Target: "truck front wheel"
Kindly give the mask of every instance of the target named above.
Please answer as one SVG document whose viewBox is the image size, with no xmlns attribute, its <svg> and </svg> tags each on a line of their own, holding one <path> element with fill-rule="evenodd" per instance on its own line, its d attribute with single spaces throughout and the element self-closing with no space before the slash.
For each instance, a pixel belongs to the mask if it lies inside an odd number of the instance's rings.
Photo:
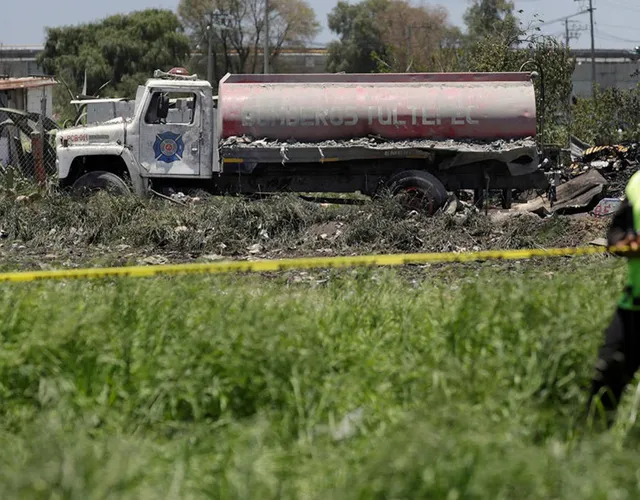
<svg viewBox="0 0 640 500">
<path fill-rule="evenodd" d="M 132 193 L 123 179 L 113 173 L 105 171 L 91 171 L 79 177 L 74 183 L 72 187 L 73 194 L 83 196 L 89 195 L 99 191 L 105 191 L 115 195 L 124 195 Z"/>
<path fill-rule="evenodd" d="M 390 179 L 388 185 L 393 196 L 406 206 L 411 209 L 424 212 L 428 215 L 433 215 L 444 206 L 448 198 L 448 195 L 445 187 L 436 177 L 429 173 L 417 170 L 406 171 L 401 172 Z"/>
</svg>

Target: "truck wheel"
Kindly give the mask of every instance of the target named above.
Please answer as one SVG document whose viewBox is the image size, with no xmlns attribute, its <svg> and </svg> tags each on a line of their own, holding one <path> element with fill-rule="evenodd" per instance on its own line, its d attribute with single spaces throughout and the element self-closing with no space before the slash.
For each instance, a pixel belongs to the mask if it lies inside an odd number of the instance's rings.
<svg viewBox="0 0 640 500">
<path fill-rule="evenodd" d="M 427 215 L 433 215 L 444 206 L 448 198 L 447 192 L 444 186 L 436 177 L 429 173 L 417 170 L 411 170 L 402 172 L 391 178 L 388 184 L 392 195 L 407 207 L 414 210 L 426 212 Z"/>
<path fill-rule="evenodd" d="M 83 175 L 76 180 L 72 187 L 73 194 L 83 196 L 89 195 L 102 190 L 106 191 L 114 195 L 126 195 L 131 193 L 130 189 L 122 178 L 110 172 L 102 171 L 92 171 Z"/>
</svg>

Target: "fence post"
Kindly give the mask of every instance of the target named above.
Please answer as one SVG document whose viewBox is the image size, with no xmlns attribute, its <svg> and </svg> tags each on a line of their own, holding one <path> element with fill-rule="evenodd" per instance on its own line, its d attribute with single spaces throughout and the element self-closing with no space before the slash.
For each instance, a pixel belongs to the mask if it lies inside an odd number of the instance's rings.
<svg viewBox="0 0 640 500">
<path fill-rule="evenodd" d="M 31 137 L 32 147 L 32 153 L 34 161 L 35 173 L 36 179 L 39 185 L 42 187 L 46 184 L 46 175 L 44 165 L 44 161 L 43 148 L 44 144 L 42 135 L 38 132 L 33 132 Z"/>
<path fill-rule="evenodd" d="M 47 111 L 47 87 L 42 85 L 41 96 L 41 111 L 38 124 L 41 141 L 40 144 L 40 165 L 41 173 L 38 170 L 38 181 L 43 187 L 46 182 L 46 172 L 44 162 L 44 155 L 45 141 L 48 139 L 45 133 L 44 122 Z"/>
</svg>

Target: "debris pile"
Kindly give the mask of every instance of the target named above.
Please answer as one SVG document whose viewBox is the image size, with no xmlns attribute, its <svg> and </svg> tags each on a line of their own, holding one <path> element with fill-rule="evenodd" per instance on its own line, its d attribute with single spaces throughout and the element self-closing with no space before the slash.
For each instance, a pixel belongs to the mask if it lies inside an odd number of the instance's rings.
<svg viewBox="0 0 640 500">
<path fill-rule="evenodd" d="M 561 214 L 565 215 L 589 213 L 597 217 L 609 216 L 616 212 L 624 195 L 625 186 L 632 175 L 640 169 L 640 143 L 626 143 L 593 147 L 572 136 L 570 149 L 571 161 L 568 166 L 561 165 L 557 171 L 551 164 L 550 169 L 545 169 L 551 177 L 551 188 L 547 194 L 514 206 L 515 210 L 535 213 L 543 217 L 552 214 Z"/>
<path fill-rule="evenodd" d="M 581 175 L 557 186 L 555 192 L 555 200 L 553 203 L 545 196 L 541 196 L 522 204 L 513 205 L 515 210 L 524 211 L 535 213 L 541 216 L 546 216 L 553 213 L 564 214 L 572 214 L 589 211 L 603 196 L 607 185 L 607 180 L 595 169 L 589 170 L 583 175 Z"/>
<path fill-rule="evenodd" d="M 572 155 L 572 162 L 566 172 L 567 178 L 574 178 L 582 175 L 592 170 L 597 170 L 607 181 L 608 185 L 607 192 L 614 196 L 622 196 L 628 180 L 640 167 L 640 143 L 630 143 L 580 148 L 578 140 L 573 140 L 571 149 Z"/>
</svg>

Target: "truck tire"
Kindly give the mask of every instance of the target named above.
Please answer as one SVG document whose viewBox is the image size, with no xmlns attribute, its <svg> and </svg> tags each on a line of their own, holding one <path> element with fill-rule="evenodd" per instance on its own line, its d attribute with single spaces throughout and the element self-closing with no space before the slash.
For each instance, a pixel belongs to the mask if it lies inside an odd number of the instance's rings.
<svg viewBox="0 0 640 500">
<path fill-rule="evenodd" d="M 74 183 L 72 187 L 72 191 L 74 195 L 82 196 L 86 196 L 102 190 L 106 191 L 114 195 L 126 195 L 131 193 L 131 190 L 122 178 L 110 172 L 104 171 L 91 171 L 79 177 Z"/>
<path fill-rule="evenodd" d="M 388 181 L 388 185 L 392 195 L 408 207 L 412 209 L 424 212 L 428 215 L 433 215 L 444 206 L 448 198 L 448 196 L 445 186 L 434 176 L 430 173 L 418 170 L 411 170 L 398 173 Z"/>
</svg>

